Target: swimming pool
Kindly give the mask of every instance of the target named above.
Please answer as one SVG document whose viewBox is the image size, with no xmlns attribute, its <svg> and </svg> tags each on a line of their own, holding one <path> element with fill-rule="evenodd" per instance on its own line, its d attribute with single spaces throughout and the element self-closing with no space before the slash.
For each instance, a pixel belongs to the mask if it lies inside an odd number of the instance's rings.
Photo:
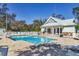
<svg viewBox="0 0 79 59">
<path fill-rule="evenodd" d="M 42 37 L 36 36 L 11 36 L 10 38 L 15 41 L 20 40 L 28 42 L 35 44 L 45 43 L 50 42 L 51 42 L 52 39 Z"/>
</svg>

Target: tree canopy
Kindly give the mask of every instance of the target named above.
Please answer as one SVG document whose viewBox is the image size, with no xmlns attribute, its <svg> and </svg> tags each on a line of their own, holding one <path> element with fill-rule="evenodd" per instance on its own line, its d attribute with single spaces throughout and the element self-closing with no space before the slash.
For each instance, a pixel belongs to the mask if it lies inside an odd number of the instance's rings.
<svg viewBox="0 0 79 59">
<path fill-rule="evenodd" d="M 53 13 L 52 16 L 56 18 L 58 18 L 64 20 L 66 18 L 61 14 L 57 14 Z"/>
<path fill-rule="evenodd" d="M 33 23 L 31 24 L 25 24 L 27 23 L 23 20 L 18 21 L 20 20 L 16 20 L 16 16 L 18 16 L 14 13 L 11 13 L 13 14 L 6 12 L 9 11 L 9 7 L 8 9 L 7 4 L 0 4 L 0 26 L 1 28 L 5 28 L 6 24 L 6 14 L 7 16 L 7 31 L 40 31 L 40 26 L 47 20 L 45 19 L 41 19 L 37 18 L 39 19 L 34 19 Z"/>
<path fill-rule="evenodd" d="M 73 14 L 75 18 L 75 23 L 79 23 L 79 5 L 78 7 L 74 7 L 72 11 Z"/>
<path fill-rule="evenodd" d="M 78 30 L 79 30 L 79 6 L 76 7 L 72 9 L 74 10 L 72 12 L 75 18 L 75 23 L 78 24 L 74 27 Z"/>
</svg>

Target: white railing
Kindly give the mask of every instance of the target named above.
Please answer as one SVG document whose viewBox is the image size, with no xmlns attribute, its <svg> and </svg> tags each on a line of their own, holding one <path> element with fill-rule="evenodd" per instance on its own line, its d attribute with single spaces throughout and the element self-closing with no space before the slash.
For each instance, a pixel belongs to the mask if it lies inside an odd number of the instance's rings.
<svg viewBox="0 0 79 59">
<path fill-rule="evenodd" d="M 9 37 L 13 35 L 38 35 L 38 32 L 6 32 L 6 36 Z"/>
</svg>

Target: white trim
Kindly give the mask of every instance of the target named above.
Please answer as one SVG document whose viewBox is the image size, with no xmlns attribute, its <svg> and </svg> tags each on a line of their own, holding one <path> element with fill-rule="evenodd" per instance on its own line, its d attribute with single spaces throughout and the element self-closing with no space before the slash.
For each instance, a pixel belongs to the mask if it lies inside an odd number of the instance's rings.
<svg viewBox="0 0 79 59">
<path fill-rule="evenodd" d="M 53 20 L 57 22 L 56 20 L 51 17 L 53 16 L 50 16 L 46 22 L 43 24 L 47 24 L 48 22 L 48 21 L 52 19 L 52 22 Z"/>
</svg>

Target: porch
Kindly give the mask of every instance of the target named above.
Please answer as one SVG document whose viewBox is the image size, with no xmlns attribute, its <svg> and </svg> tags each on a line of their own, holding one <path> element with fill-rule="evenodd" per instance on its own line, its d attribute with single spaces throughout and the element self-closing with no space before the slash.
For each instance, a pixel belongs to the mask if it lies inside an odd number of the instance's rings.
<svg viewBox="0 0 79 59">
<path fill-rule="evenodd" d="M 58 36 L 63 35 L 65 37 L 75 37 L 76 34 L 75 31 L 74 27 L 69 27 L 57 26 L 53 27 L 55 26 L 51 27 L 44 27 L 40 30 L 43 32 L 50 34 L 54 36 Z"/>
<path fill-rule="evenodd" d="M 43 32 L 45 32 L 49 34 L 59 35 L 63 33 L 62 32 L 63 27 L 44 27 L 40 30 Z"/>
</svg>

